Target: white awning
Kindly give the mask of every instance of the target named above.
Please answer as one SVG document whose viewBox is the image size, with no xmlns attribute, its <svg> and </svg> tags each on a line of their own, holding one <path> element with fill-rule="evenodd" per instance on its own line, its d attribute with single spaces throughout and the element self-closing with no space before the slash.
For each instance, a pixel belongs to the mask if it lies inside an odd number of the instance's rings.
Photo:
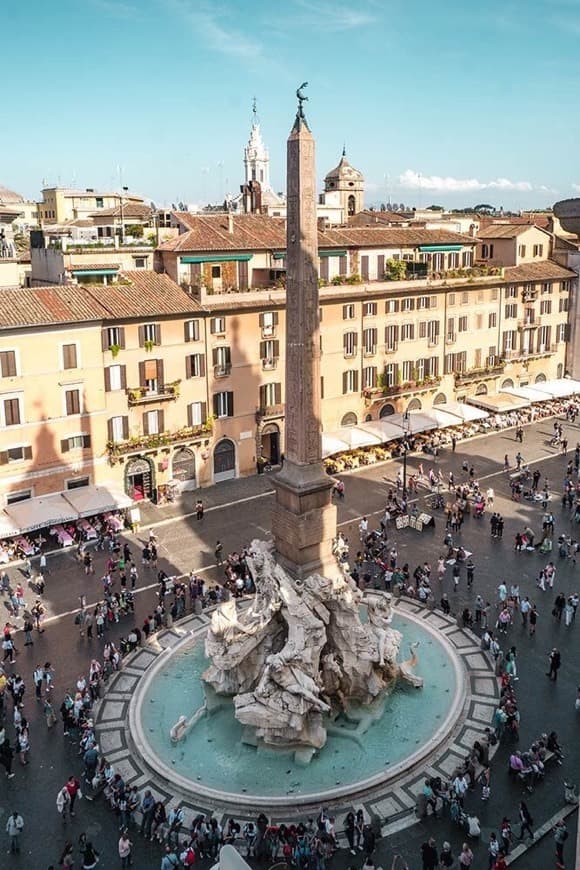
<svg viewBox="0 0 580 870">
<path fill-rule="evenodd" d="M 528 407 L 530 406 L 530 401 L 521 397 L 515 396 L 505 393 L 501 393 L 494 396 L 477 396 L 469 397 L 466 401 L 470 404 L 480 406 L 493 413 L 504 413 Z"/>
<path fill-rule="evenodd" d="M 22 533 L 71 521 L 75 521 L 78 517 L 76 510 L 70 506 L 63 493 L 49 495 L 29 499 L 6 507 L 6 512 L 13 521 L 17 531 Z"/>
<path fill-rule="evenodd" d="M 465 422 L 470 422 L 487 418 L 489 416 L 488 412 L 463 402 L 451 402 L 444 405 L 445 411 Z"/>
<path fill-rule="evenodd" d="M 562 398 L 578 394 L 580 394 L 580 381 L 569 378 L 562 378 L 534 384 L 534 389 L 546 394 L 552 398 Z"/>
<path fill-rule="evenodd" d="M 437 422 L 432 418 L 428 417 L 427 413 L 422 411 L 409 412 L 407 420 L 403 414 L 398 414 L 390 415 L 388 419 L 389 423 L 400 428 L 401 432 L 401 437 L 406 433 L 415 434 L 432 429 L 437 428 Z"/>
<path fill-rule="evenodd" d="M 375 445 L 382 443 L 382 438 L 364 429 L 364 427 L 353 426 L 351 427 L 343 427 L 332 432 L 327 433 L 329 437 L 347 443 L 350 449 Z"/>
<path fill-rule="evenodd" d="M 348 451 L 350 447 L 348 443 L 328 434 L 323 433 L 322 438 L 322 454 L 323 458 L 326 458 L 340 452 Z"/>
<path fill-rule="evenodd" d="M 108 511 L 131 507 L 133 503 L 131 498 L 113 486 L 109 487 L 105 484 L 98 486 L 87 486 L 68 491 L 63 495 L 79 517 L 90 517 Z"/>
<path fill-rule="evenodd" d="M 531 402 L 546 401 L 553 398 L 545 392 L 542 392 L 534 386 L 519 386 L 517 387 L 508 387 L 500 389 L 500 393 L 507 394 L 521 398 L 527 399 Z"/>
<path fill-rule="evenodd" d="M 456 426 L 459 422 L 457 416 L 447 410 L 448 406 L 446 405 L 442 407 L 437 406 L 423 412 L 422 413 L 435 421 L 437 428 L 445 428 L 451 426 Z M 415 412 L 411 412 L 412 416 Z"/>
<path fill-rule="evenodd" d="M 15 524 L 12 518 L 4 511 L 0 511 L 0 537 L 10 537 L 18 533 L 18 529 Z"/>
<path fill-rule="evenodd" d="M 403 433 L 400 426 L 391 423 L 392 415 L 385 418 L 360 424 L 359 428 L 377 436 L 383 444 L 403 437 Z"/>
</svg>

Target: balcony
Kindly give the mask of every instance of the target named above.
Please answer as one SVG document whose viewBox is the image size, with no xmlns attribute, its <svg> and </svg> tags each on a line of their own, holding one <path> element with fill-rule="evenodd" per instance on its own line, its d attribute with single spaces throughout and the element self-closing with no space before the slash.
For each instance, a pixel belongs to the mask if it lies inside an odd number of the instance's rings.
<svg viewBox="0 0 580 870">
<path fill-rule="evenodd" d="M 415 395 L 428 392 L 433 390 L 439 386 L 441 382 L 441 377 L 429 377 L 419 381 L 407 381 L 401 384 L 389 386 L 380 386 L 363 390 L 363 395 L 368 404 L 380 401 L 386 398 L 392 398 Z"/>
<path fill-rule="evenodd" d="M 278 357 L 274 357 L 270 358 L 262 358 L 262 369 L 265 371 L 272 371 L 277 369 L 278 363 Z"/>
<path fill-rule="evenodd" d="M 536 300 L 538 296 L 538 292 L 535 290 L 530 290 L 522 289 L 522 302 L 531 302 Z"/>
<path fill-rule="evenodd" d="M 214 366 L 214 378 L 221 378 L 228 377 L 231 373 L 231 363 L 225 364 L 218 364 Z"/>
<path fill-rule="evenodd" d="M 436 336 L 434 337 L 430 337 L 428 340 L 428 347 L 431 348 L 437 347 L 439 343 L 439 338 L 440 337 Z"/>
<path fill-rule="evenodd" d="M 495 364 L 483 367 L 474 368 L 461 372 L 455 373 L 455 383 L 456 387 L 470 383 L 474 381 L 489 380 L 498 376 L 505 371 L 505 362 L 500 362 Z"/>
<path fill-rule="evenodd" d="M 260 422 L 265 419 L 283 418 L 285 414 L 285 404 L 261 406 L 256 411 L 256 422 Z"/>
<path fill-rule="evenodd" d="M 175 444 L 190 444 L 205 440 L 210 436 L 213 430 L 212 420 L 208 419 L 205 423 L 197 426 L 187 427 L 174 431 L 145 436 L 138 436 L 120 442 L 112 441 L 107 441 L 106 448 L 110 464 L 114 465 L 122 457 L 127 454 L 141 452 L 145 450 L 153 450 Z"/>
<path fill-rule="evenodd" d="M 536 349 L 521 349 L 507 350 L 503 352 L 504 361 L 519 361 L 542 357 L 556 353 L 558 349 L 558 344 L 550 344 L 548 345 L 541 345 Z"/>
<path fill-rule="evenodd" d="M 374 345 L 370 347 L 364 348 L 363 353 L 364 358 L 369 358 L 375 356 L 377 352 L 377 347 L 378 346 Z"/>
<path fill-rule="evenodd" d="M 386 344 L 384 350 L 385 354 L 389 354 L 396 353 L 398 350 L 398 343 L 394 343 L 396 344 Z"/>
<path fill-rule="evenodd" d="M 542 324 L 542 317 L 537 315 L 532 318 L 528 317 L 518 320 L 517 328 L 521 331 L 525 329 L 531 329 L 540 327 Z"/>
<path fill-rule="evenodd" d="M 128 388 L 126 392 L 129 406 L 142 405 L 161 401 L 174 400 L 178 398 L 180 394 L 180 386 L 181 380 L 161 385 L 159 385 L 155 391 L 150 390 L 146 387 Z"/>
<path fill-rule="evenodd" d="M 455 333 L 448 333 L 446 337 L 445 342 L 447 345 L 456 343 L 457 338 L 457 334 Z"/>
</svg>

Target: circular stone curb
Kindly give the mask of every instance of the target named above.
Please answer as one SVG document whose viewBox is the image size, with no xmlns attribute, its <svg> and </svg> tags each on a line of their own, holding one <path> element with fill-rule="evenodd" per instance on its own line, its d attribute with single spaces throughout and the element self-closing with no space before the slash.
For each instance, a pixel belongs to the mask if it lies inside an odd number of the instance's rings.
<svg viewBox="0 0 580 870">
<path fill-rule="evenodd" d="M 434 634 L 450 655 L 456 671 L 457 689 L 445 721 L 422 748 L 392 768 L 359 783 L 316 794 L 285 796 L 261 796 L 215 791 L 182 776 L 165 764 L 151 751 L 141 726 L 140 707 L 147 687 L 168 656 L 208 627 L 209 618 L 206 613 L 187 617 L 171 628 L 165 630 L 124 659 L 122 670 L 111 677 L 103 699 L 96 710 L 95 723 L 100 749 L 127 783 L 141 789 L 150 788 L 157 799 L 169 804 L 180 804 L 184 809 L 186 826 L 197 813 L 212 813 L 219 817 L 235 814 L 236 818 L 254 819 L 258 809 L 268 810 L 279 820 L 303 818 L 319 811 L 321 805 L 332 807 L 334 814 L 345 814 L 355 808 L 364 807 L 370 817 L 382 824 L 400 822 L 402 826 L 415 822 L 414 810 L 426 775 L 448 778 L 457 765 L 463 761 L 473 744 L 491 724 L 499 696 L 498 684 L 492 661 L 480 648 L 479 638 L 470 631 L 458 627 L 456 621 L 438 611 L 428 609 L 411 600 L 401 598 L 394 609 Z"/>
</svg>

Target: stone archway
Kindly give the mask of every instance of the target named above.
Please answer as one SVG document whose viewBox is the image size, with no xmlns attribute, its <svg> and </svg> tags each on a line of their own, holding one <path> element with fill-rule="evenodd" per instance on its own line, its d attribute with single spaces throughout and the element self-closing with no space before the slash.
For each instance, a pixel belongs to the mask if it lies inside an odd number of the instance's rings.
<svg viewBox="0 0 580 870">
<path fill-rule="evenodd" d="M 512 379 L 510 378 L 505 378 L 501 385 L 502 390 L 504 388 L 512 388 L 514 387 L 514 383 Z"/>
<path fill-rule="evenodd" d="M 276 423 L 269 423 L 263 427 L 261 434 L 261 455 L 265 460 L 269 461 L 272 466 L 280 464 L 280 429 Z"/>
<path fill-rule="evenodd" d="M 196 478 L 196 462 L 194 452 L 188 448 L 178 448 L 174 453 L 172 459 L 172 479 L 179 481 L 181 490 L 184 491 L 195 489 L 197 485 Z"/>
<path fill-rule="evenodd" d="M 420 400 L 416 398 L 413 398 L 409 403 L 407 407 L 407 411 L 414 411 L 421 410 L 422 408 L 422 404 Z"/>
<path fill-rule="evenodd" d="M 125 493 L 134 500 L 139 501 L 152 498 L 154 493 L 154 471 L 153 464 L 147 457 L 137 457 L 127 461 L 125 469 Z"/>
<path fill-rule="evenodd" d="M 358 422 L 357 415 L 353 412 L 347 412 L 342 418 L 340 425 L 342 427 L 349 427 L 356 426 Z"/>
<path fill-rule="evenodd" d="M 442 405 L 447 403 L 447 399 L 446 394 L 442 393 L 444 392 L 439 392 L 435 397 L 433 401 L 433 405 Z"/>
<path fill-rule="evenodd" d="M 485 383 L 481 383 L 476 386 L 475 395 L 487 395 L 488 393 L 488 388 L 486 384 Z"/>
<path fill-rule="evenodd" d="M 379 418 L 382 419 L 392 415 L 395 413 L 395 409 L 393 405 L 389 403 L 385 403 L 381 408 L 379 414 Z"/>
<path fill-rule="evenodd" d="M 215 483 L 234 478 L 236 477 L 236 451 L 234 442 L 224 437 L 214 448 L 213 463 L 213 478 Z"/>
<path fill-rule="evenodd" d="M 535 377 L 535 383 L 545 383 L 547 379 L 546 378 L 545 374 L 541 373 Z"/>
</svg>

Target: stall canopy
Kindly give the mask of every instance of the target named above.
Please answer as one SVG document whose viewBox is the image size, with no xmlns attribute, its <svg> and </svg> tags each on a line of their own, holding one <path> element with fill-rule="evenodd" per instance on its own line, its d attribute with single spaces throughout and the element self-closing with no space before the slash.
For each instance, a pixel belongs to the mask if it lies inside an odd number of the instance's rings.
<svg viewBox="0 0 580 870">
<path fill-rule="evenodd" d="M 17 531 L 23 533 L 76 520 L 78 515 L 75 509 L 71 506 L 62 493 L 33 498 L 6 507 L 6 512 L 13 522 Z"/>
<path fill-rule="evenodd" d="M 108 511 L 131 507 L 132 501 L 130 497 L 119 491 L 114 487 L 109 488 L 106 484 L 101 486 L 88 486 L 68 491 L 63 495 L 78 517 L 87 517 Z"/>
<path fill-rule="evenodd" d="M 456 415 L 447 410 L 447 405 L 444 407 L 434 407 L 422 413 L 435 421 L 437 428 L 445 428 L 451 426 L 455 426 L 459 425 L 460 421 Z M 417 412 L 410 412 L 412 416 Z"/>
<path fill-rule="evenodd" d="M 530 401 L 521 397 L 516 396 L 505 393 L 501 393 L 494 396 L 477 396 L 469 397 L 466 401 L 470 404 L 479 406 L 493 413 L 506 413 L 530 406 Z"/>
<path fill-rule="evenodd" d="M 489 414 L 488 412 L 480 408 L 461 402 L 446 403 L 444 407 L 446 412 L 456 417 L 461 421 L 466 422 L 471 422 L 487 418 Z"/>
<path fill-rule="evenodd" d="M 534 389 L 546 394 L 548 398 L 562 398 L 578 394 L 580 394 L 580 381 L 574 380 L 570 378 L 563 378 L 534 384 Z"/>
</svg>

